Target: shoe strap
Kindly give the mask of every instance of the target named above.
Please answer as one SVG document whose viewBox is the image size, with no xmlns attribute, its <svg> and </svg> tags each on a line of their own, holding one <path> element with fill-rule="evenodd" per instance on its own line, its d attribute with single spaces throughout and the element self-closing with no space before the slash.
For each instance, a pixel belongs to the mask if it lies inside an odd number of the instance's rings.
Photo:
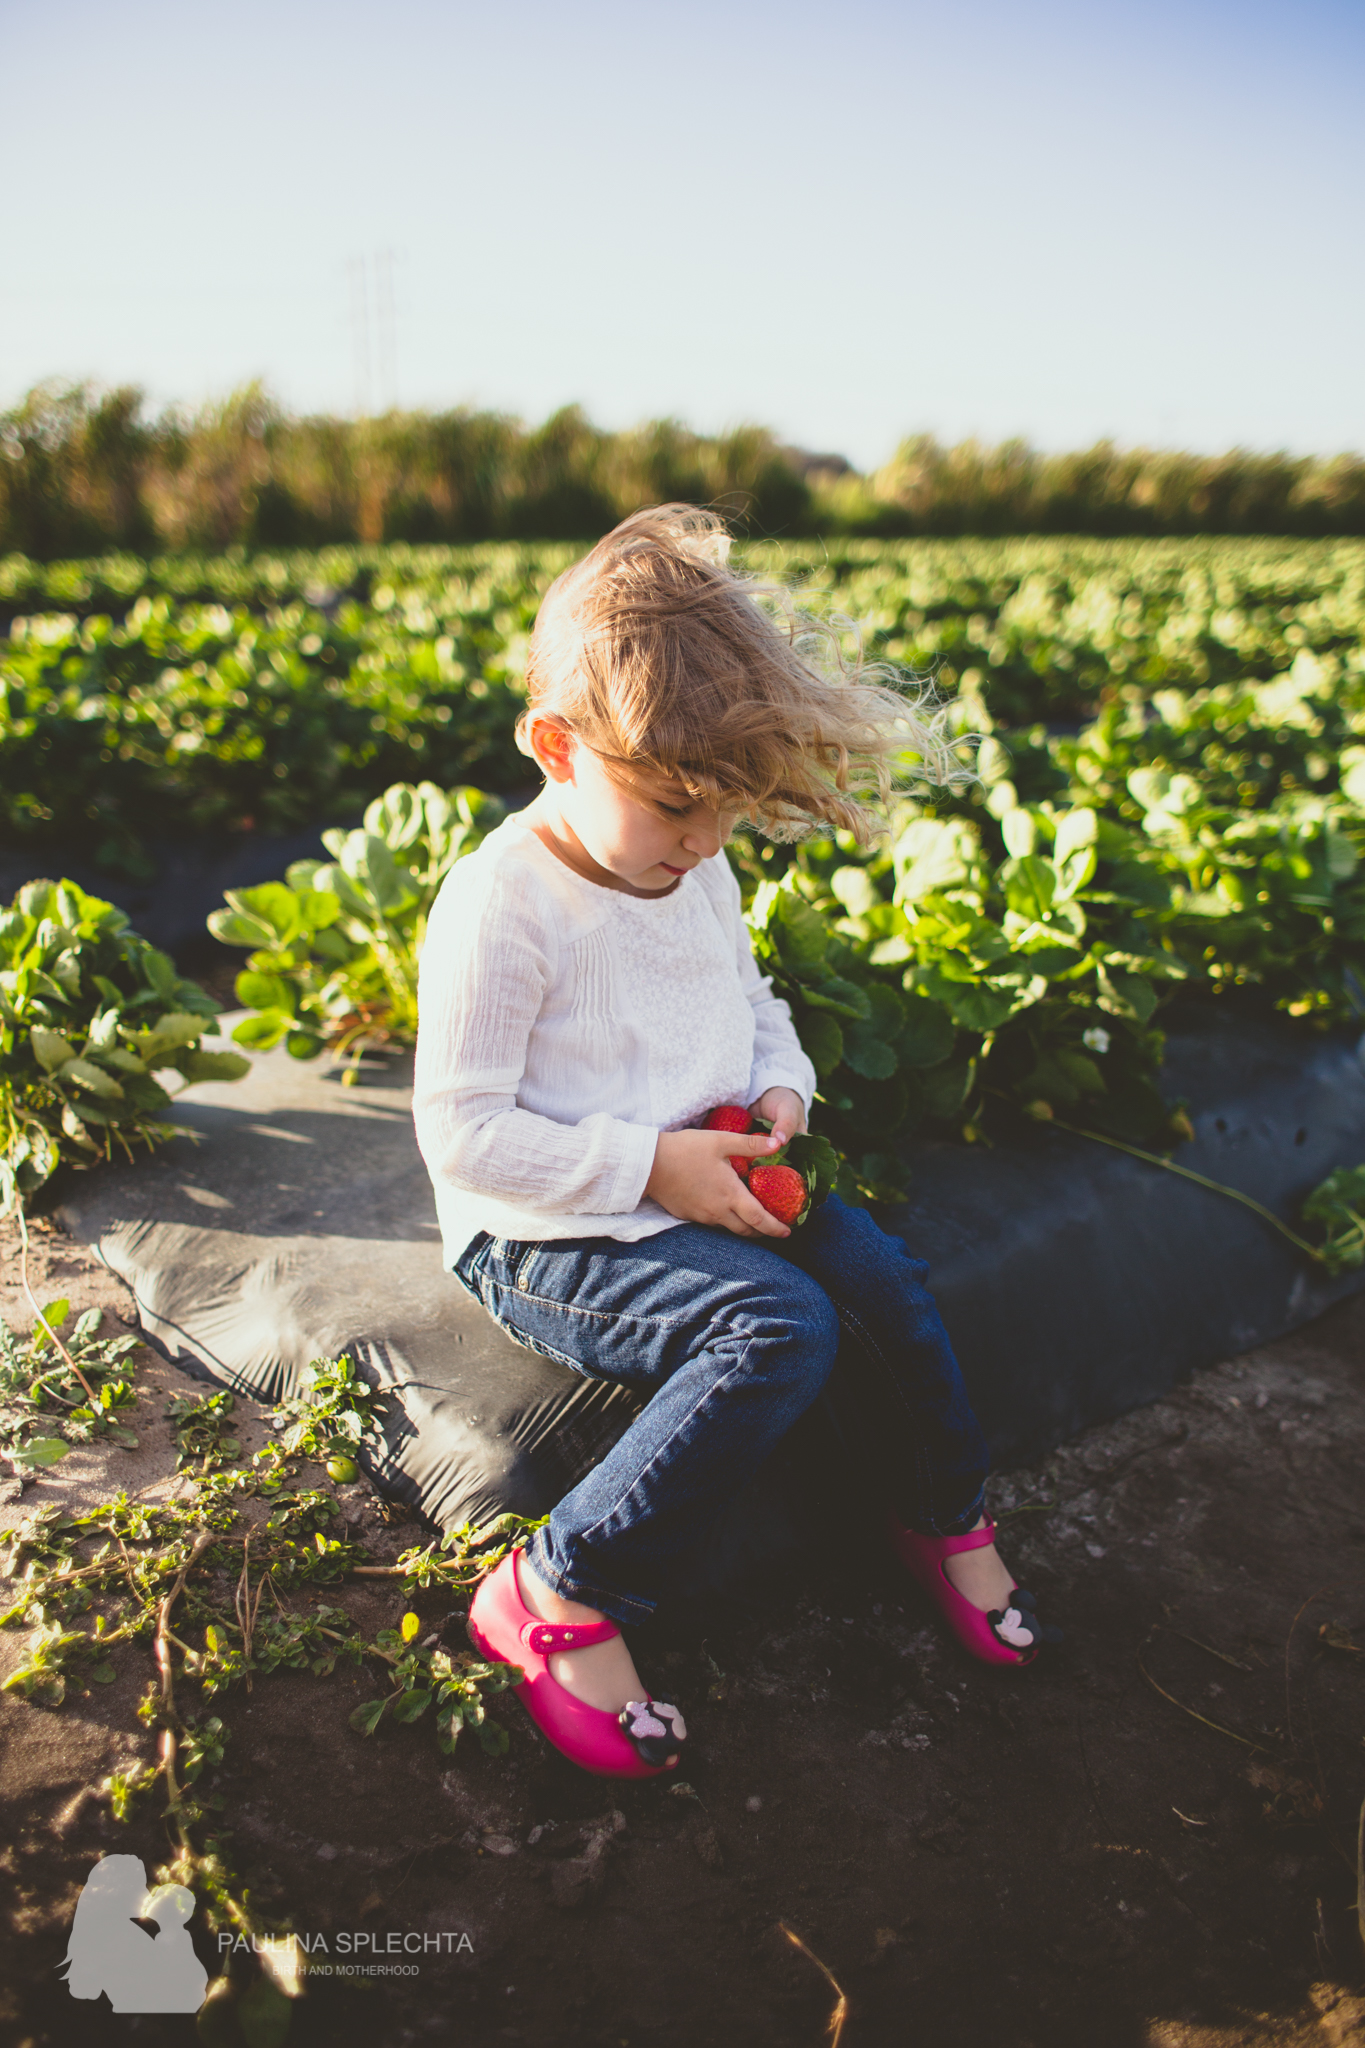
<svg viewBox="0 0 1365 2048">
<path fill-rule="evenodd" d="M 590 1624 L 556 1624 L 534 1619 L 523 1625 L 520 1631 L 520 1640 L 524 1647 L 543 1655 L 580 1648 L 608 1640 L 620 1634 L 617 1624 L 606 1620 Z"/>
<path fill-rule="evenodd" d="M 957 1535 L 933 1539 L 940 1556 L 950 1556 L 986 1547 L 994 1542 L 996 1535 L 996 1524 L 989 1518 L 983 1527 Z"/>
</svg>

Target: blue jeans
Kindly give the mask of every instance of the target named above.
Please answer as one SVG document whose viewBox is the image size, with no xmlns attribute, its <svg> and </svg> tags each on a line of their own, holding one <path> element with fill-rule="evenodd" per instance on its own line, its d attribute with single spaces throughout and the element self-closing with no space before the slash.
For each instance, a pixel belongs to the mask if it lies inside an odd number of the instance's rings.
<svg viewBox="0 0 1365 2048">
<path fill-rule="evenodd" d="M 980 1514 L 987 1451 L 941 1319 L 923 1283 L 928 1269 L 866 1214 L 830 1196 L 777 1251 L 766 1242 L 687 1223 L 633 1243 L 600 1237 L 527 1243 L 477 1234 L 456 1263 L 455 1274 L 512 1338 L 582 1374 L 637 1388 L 652 1398 L 598 1464 L 561 1500 L 529 1546 L 529 1562 L 553 1588 L 626 1624 L 643 1620 L 654 1610 L 660 1569 L 690 1545 L 709 1510 L 740 1488 L 827 1385 L 842 1433 L 884 1505 L 922 1533 L 947 1534 L 970 1528 Z"/>
</svg>

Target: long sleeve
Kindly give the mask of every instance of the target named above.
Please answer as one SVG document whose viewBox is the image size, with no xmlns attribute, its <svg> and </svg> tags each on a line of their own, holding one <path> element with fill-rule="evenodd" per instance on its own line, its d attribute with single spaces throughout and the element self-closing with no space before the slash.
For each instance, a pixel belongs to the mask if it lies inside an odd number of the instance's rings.
<svg viewBox="0 0 1365 2048">
<path fill-rule="evenodd" d="M 420 1149 L 439 1196 L 444 1186 L 542 1215 L 611 1217 L 636 1210 L 652 1167 L 658 1132 L 601 1112 L 567 1123 L 517 1106 L 531 1034 L 559 972 L 552 908 L 522 881 L 495 868 L 478 874 L 471 865 L 453 870 L 433 910 L 421 961 L 414 1113 Z"/>
<path fill-rule="evenodd" d="M 771 1086 L 790 1088 L 800 1096 L 809 1115 L 817 1080 L 814 1067 L 802 1048 L 787 1003 L 773 993 L 770 980 L 761 974 L 754 957 L 749 932 L 743 917 L 738 882 L 723 856 L 715 865 L 723 868 L 729 887 L 726 893 L 735 928 L 736 962 L 742 988 L 754 1015 L 754 1049 L 746 1103 L 754 1102 Z"/>
</svg>

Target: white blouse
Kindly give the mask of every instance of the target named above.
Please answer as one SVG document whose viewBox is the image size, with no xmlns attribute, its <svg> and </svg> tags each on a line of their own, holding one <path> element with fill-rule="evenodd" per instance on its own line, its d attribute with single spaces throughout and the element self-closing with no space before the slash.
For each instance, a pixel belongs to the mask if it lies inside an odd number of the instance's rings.
<svg viewBox="0 0 1365 2048">
<path fill-rule="evenodd" d="M 810 1107 L 816 1076 L 798 1041 L 789 1010 L 754 963 L 736 879 L 723 852 L 697 865 L 668 896 L 641 898 L 595 884 L 565 866 L 515 813 L 450 871 L 433 906 L 421 959 L 414 1106 L 418 1143 L 433 1181 L 447 1264 L 454 1262 L 477 1231 L 526 1241 L 597 1235 L 632 1241 L 675 1226 L 678 1220 L 644 1194 L 659 1132 L 699 1124 L 718 1103 L 751 1103 L 772 1085 L 791 1087 Z"/>
</svg>

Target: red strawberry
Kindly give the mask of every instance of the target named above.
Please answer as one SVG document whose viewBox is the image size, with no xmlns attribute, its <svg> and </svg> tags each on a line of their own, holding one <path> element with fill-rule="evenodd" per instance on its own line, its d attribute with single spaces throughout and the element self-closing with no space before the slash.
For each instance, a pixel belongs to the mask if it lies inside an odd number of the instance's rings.
<svg viewBox="0 0 1365 2048">
<path fill-rule="evenodd" d="M 752 1119 L 746 1109 L 738 1105 L 728 1104 L 717 1107 L 710 1112 L 704 1125 L 705 1129 L 747 1134 L 754 1128 Z M 747 1177 L 751 1162 L 746 1156 L 731 1155 L 730 1164 L 742 1179 Z"/>
<path fill-rule="evenodd" d="M 748 1179 L 749 1189 L 768 1212 L 783 1223 L 793 1226 L 802 1221 L 809 1205 L 810 1191 L 806 1177 L 791 1166 L 760 1161 L 752 1163 Z"/>
</svg>

